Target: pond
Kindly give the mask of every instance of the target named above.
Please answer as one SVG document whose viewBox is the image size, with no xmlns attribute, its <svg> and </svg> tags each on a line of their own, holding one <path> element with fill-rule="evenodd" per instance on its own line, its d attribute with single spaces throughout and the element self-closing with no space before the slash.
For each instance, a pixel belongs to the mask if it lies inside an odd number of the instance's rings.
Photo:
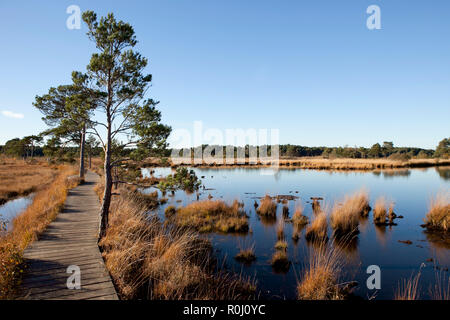
<svg viewBox="0 0 450 320">
<path fill-rule="evenodd" d="M 208 234 L 220 257 L 226 261 L 226 266 L 235 271 L 255 278 L 264 298 L 277 299 L 296 299 L 296 283 L 308 262 L 309 243 L 305 240 L 304 231 L 297 242 L 292 240 L 293 224 L 286 223 L 285 232 L 288 243 L 288 255 L 292 264 L 287 273 L 277 273 L 272 269 L 270 261 L 277 240 L 276 229 L 277 222 L 269 223 L 262 221 L 255 211 L 254 202 L 265 195 L 295 195 L 297 199 L 288 202 L 291 217 L 297 204 L 301 202 L 308 217 L 313 215 L 310 197 L 322 197 L 325 204 L 331 204 L 362 188 L 368 190 L 372 208 L 380 195 L 395 202 L 395 213 L 405 218 L 396 220 L 397 225 L 381 228 L 374 225 L 371 212 L 367 220 L 361 222 L 357 243 L 353 248 L 345 251 L 346 257 L 345 280 L 357 280 L 359 285 L 355 292 L 359 296 L 366 299 L 373 296 L 377 299 L 392 299 L 400 280 L 420 271 L 421 298 L 426 299 L 429 286 L 435 283 L 436 273 L 445 272 L 447 277 L 450 263 L 450 251 L 447 245 L 430 240 L 420 227 L 426 214 L 430 198 L 440 192 L 449 190 L 449 178 L 450 168 L 441 168 L 367 172 L 343 171 L 336 172 L 295 169 L 285 169 L 275 172 L 270 169 L 244 168 L 229 169 L 211 168 L 192 168 L 205 186 L 199 190 L 201 200 L 206 200 L 210 194 L 215 199 L 220 199 L 230 203 L 235 199 L 244 203 L 249 219 L 250 233 L 242 235 Z M 168 202 L 159 208 L 159 214 L 164 218 L 164 210 L 168 205 L 183 206 L 196 200 L 196 194 L 188 194 L 183 191 L 176 191 L 173 196 L 167 196 Z M 366 271 L 369 265 L 378 265 L 381 270 L 381 289 L 376 291 L 367 289 L 366 282 L 369 275 Z M 243 248 L 253 244 L 257 260 L 249 266 L 236 262 L 233 257 Z M 143 177 L 150 176 L 150 172 L 154 169 L 154 176 L 165 176 L 171 173 L 171 168 L 142 168 Z M 278 204 L 277 219 L 282 219 L 282 205 Z M 153 192 L 155 188 L 149 188 L 143 192 Z M 410 240 L 411 244 L 400 242 Z"/>
<path fill-rule="evenodd" d="M 34 194 L 32 194 L 27 196 L 8 201 L 0 207 L 0 223 L 6 226 L 6 229 L 9 230 L 11 226 L 11 222 L 13 219 L 15 217 L 26 209 L 32 202 Z"/>
</svg>

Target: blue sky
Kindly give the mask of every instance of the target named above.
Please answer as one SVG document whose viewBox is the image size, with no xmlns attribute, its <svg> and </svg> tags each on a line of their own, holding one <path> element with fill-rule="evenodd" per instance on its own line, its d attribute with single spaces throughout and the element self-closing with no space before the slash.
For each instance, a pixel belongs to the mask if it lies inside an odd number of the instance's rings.
<svg viewBox="0 0 450 320">
<path fill-rule="evenodd" d="M 441 139 L 449 136 L 450 98 L 450 2 L 446 0 L 422 1 L 401 0 L 391 1 L 372 0 L 248 1 L 226 0 L 90 1 L 60 1 L 1 1 L 0 6 L 0 29 L 3 45 L 0 51 L 0 144 L 12 138 L 37 133 L 45 129 L 40 113 L 32 107 L 35 95 L 45 93 L 49 87 L 69 83 L 72 70 L 84 70 L 95 48 L 87 38 L 85 25 L 79 30 L 66 29 L 67 7 L 72 4 L 79 5 L 82 11 L 90 9 L 101 15 L 111 12 L 134 26 L 139 43 L 136 49 L 150 60 L 148 71 L 154 75 L 150 95 L 159 100 L 164 122 L 176 128 L 192 130 L 194 121 L 202 121 L 205 127 L 222 129 L 273 128 L 280 130 L 280 142 L 313 146 L 367 146 L 387 140 L 399 146 L 415 146 L 434 148 Z M 367 30 L 367 7 L 373 4 L 380 5 L 382 30 Z"/>
</svg>

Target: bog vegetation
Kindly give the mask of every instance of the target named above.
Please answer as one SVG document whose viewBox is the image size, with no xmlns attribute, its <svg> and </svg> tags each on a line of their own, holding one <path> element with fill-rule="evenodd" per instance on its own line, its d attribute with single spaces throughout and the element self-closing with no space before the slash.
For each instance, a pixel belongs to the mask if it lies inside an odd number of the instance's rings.
<svg viewBox="0 0 450 320">
<path fill-rule="evenodd" d="M 55 177 L 45 181 L 44 186 L 37 191 L 32 203 L 25 211 L 13 219 L 12 224 L 12 229 L 8 232 L 0 236 L 0 298 L 13 298 L 17 291 L 23 270 L 23 252 L 28 245 L 44 230 L 62 209 L 69 189 L 75 187 L 80 181 L 76 179 L 68 179 L 76 173 L 75 168 L 65 165 L 61 165 L 55 168 Z"/>
</svg>

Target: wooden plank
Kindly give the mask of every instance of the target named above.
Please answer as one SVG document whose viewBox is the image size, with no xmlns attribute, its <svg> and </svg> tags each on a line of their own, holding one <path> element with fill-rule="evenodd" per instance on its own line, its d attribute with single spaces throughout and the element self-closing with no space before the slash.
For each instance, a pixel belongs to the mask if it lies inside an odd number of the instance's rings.
<svg viewBox="0 0 450 320">
<path fill-rule="evenodd" d="M 24 256 L 28 265 L 22 284 L 22 299 L 60 299 L 77 300 L 84 299 L 117 300 L 118 297 L 97 245 L 97 236 L 99 221 L 99 207 L 98 198 L 94 191 L 93 186 L 99 177 L 95 173 L 89 172 L 85 176 L 86 183 L 70 190 L 63 210 L 40 237 L 25 251 Z M 71 274 L 66 273 L 67 267 L 74 264 L 80 268 L 81 290 L 72 290 L 67 288 L 67 279 Z"/>
</svg>

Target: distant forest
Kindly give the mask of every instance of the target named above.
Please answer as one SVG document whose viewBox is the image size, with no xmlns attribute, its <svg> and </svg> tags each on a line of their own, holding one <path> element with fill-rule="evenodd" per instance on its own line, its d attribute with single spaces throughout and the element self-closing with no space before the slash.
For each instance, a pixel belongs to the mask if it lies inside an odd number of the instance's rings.
<svg viewBox="0 0 450 320">
<path fill-rule="evenodd" d="M 406 160 L 414 158 L 450 158 L 450 138 L 444 138 L 438 145 L 435 150 L 431 149 L 425 149 L 414 147 L 397 147 L 391 142 L 376 143 L 371 148 L 359 147 L 310 147 L 288 144 L 284 145 L 280 145 L 280 157 L 313 157 L 336 158 L 388 158 L 394 160 Z M 21 139 L 18 138 L 7 141 L 4 146 L 0 146 L 0 153 L 8 156 L 21 158 L 36 157 L 44 157 L 66 161 L 75 161 L 80 150 L 72 144 L 66 145 L 52 139 L 48 139 L 45 144 L 41 136 L 28 136 Z M 87 156 L 99 157 L 103 155 L 103 149 L 94 141 L 87 139 Z M 244 147 L 233 147 L 235 156 L 241 151 L 248 157 L 251 146 L 248 145 Z M 155 151 L 154 156 L 170 157 L 173 149 L 167 149 L 163 153 Z M 128 149 L 119 151 L 123 154 L 131 153 L 132 149 Z M 271 155 L 270 145 L 267 149 L 268 156 Z M 203 145 L 201 150 L 203 150 L 209 145 Z M 225 155 L 226 147 L 222 147 Z M 192 154 L 195 149 L 191 149 Z"/>
</svg>

